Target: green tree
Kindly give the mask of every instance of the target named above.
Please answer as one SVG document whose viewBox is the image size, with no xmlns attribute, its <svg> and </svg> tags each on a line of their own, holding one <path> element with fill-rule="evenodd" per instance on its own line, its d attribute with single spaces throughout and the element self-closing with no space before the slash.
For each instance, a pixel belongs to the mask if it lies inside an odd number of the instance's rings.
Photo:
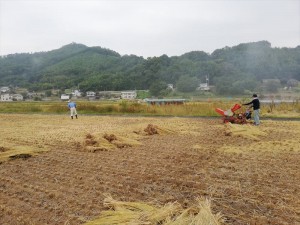
<svg viewBox="0 0 300 225">
<path fill-rule="evenodd" d="M 149 89 L 151 95 L 154 96 L 161 96 L 166 94 L 167 84 L 165 82 L 161 81 L 157 81 L 152 83 Z"/>
<path fill-rule="evenodd" d="M 275 80 L 271 80 L 267 82 L 266 85 L 266 91 L 272 93 L 277 93 L 279 88 L 281 87 L 279 86 L 281 86 L 279 82 Z"/>
<path fill-rule="evenodd" d="M 245 43 L 230 47 L 215 50 L 211 55 L 201 51 L 192 51 L 179 56 L 169 57 L 165 55 L 145 59 L 134 55 L 128 55 L 122 56 L 114 51 L 99 47 L 88 47 L 82 44 L 72 43 L 55 50 L 47 52 L 12 54 L 0 57 L 0 86 L 15 86 L 24 87 L 36 91 L 44 91 L 50 89 L 62 89 L 71 88 L 78 85 L 84 90 L 116 90 L 137 89 L 142 90 L 149 89 L 152 84 L 158 81 L 179 85 L 179 89 L 188 92 L 194 88 L 188 88 L 187 82 L 180 77 L 193 77 L 203 82 L 208 74 L 211 86 L 218 82 L 218 93 L 225 93 L 224 86 L 230 92 L 239 93 L 243 91 L 241 87 L 246 85 L 244 81 L 255 78 L 258 83 L 265 79 L 280 79 L 283 85 L 292 79 L 300 81 L 300 46 L 293 48 L 272 48 L 268 41 L 259 41 L 261 42 Z M 230 80 L 231 89 L 221 82 Z"/>
<path fill-rule="evenodd" d="M 52 91 L 50 90 L 46 90 L 45 92 L 45 96 L 48 97 L 50 97 L 52 95 Z"/>
<path fill-rule="evenodd" d="M 199 86 L 199 82 L 197 78 L 195 77 L 185 76 L 181 76 L 178 81 L 176 85 L 178 91 L 185 92 L 191 92 L 195 91 L 198 86 Z"/>
</svg>

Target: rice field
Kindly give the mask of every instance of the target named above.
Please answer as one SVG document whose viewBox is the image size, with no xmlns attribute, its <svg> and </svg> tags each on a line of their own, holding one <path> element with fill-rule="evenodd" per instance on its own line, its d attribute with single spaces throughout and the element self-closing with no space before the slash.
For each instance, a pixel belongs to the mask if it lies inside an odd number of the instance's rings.
<svg viewBox="0 0 300 225">
<path fill-rule="evenodd" d="M 71 120 L 67 112 L 63 114 L 0 114 L 1 133 L 0 138 L 0 224 L 7 225 L 78 224 L 127 224 L 162 224 L 207 224 L 204 218 L 209 218 L 210 224 L 229 224 L 233 225 L 260 224 L 297 225 L 300 220 L 300 164 L 300 121 L 291 121 L 263 120 L 260 126 L 228 124 L 223 124 L 220 118 L 142 117 L 83 115 L 79 114 L 79 118 Z M 105 215 L 117 215 L 114 222 L 105 222 Z M 129 215 L 133 220 L 127 220 Z M 133 211 L 132 204 L 136 207 Z"/>
<path fill-rule="evenodd" d="M 181 105 L 149 105 L 141 101 L 137 102 L 125 101 L 114 102 L 110 101 L 77 101 L 77 109 L 81 114 L 94 115 L 133 115 L 156 116 L 204 116 L 208 117 L 211 116 L 219 116 L 214 109 L 219 108 L 226 110 L 230 108 L 237 103 L 241 104 L 247 100 L 226 101 L 218 100 L 208 100 L 210 101 L 196 102 L 187 102 Z M 68 114 L 67 102 L 41 102 L 0 102 L 0 113 L 26 113 L 33 114 L 31 113 L 46 114 Z M 262 116 L 272 118 L 277 117 L 300 118 L 300 101 L 296 101 L 292 103 L 268 104 L 262 104 L 261 111 Z M 245 112 L 247 106 L 243 106 L 240 110 L 241 112 Z"/>
</svg>

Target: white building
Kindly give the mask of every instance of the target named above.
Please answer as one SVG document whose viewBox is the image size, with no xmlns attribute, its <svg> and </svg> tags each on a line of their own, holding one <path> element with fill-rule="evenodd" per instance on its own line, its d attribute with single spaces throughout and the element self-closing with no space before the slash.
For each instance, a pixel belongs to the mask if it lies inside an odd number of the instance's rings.
<svg viewBox="0 0 300 225">
<path fill-rule="evenodd" d="M 23 96 L 20 94 L 2 94 L 1 97 L 1 101 L 23 101 Z"/>
<path fill-rule="evenodd" d="M 81 92 L 79 90 L 75 90 L 72 92 L 72 96 L 77 97 L 81 97 Z"/>
<path fill-rule="evenodd" d="M 137 92 L 135 91 L 122 91 L 121 94 L 121 99 L 135 99 L 137 96 Z"/>
<path fill-rule="evenodd" d="M 27 98 L 31 99 L 38 96 L 37 93 L 33 92 L 28 92 L 27 94 Z"/>
<path fill-rule="evenodd" d="M 13 100 L 19 101 L 23 101 L 23 96 L 20 94 L 13 94 L 12 96 Z"/>
<path fill-rule="evenodd" d="M 200 83 L 200 85 L 195 89 L 198 90 L 205 91 L 209 91 L 210 90 L 209 81 L 209 75 L 206 75 L 206 83 Z"/>
<path fill-rule="evenodd" d="M 62 94 L 61 96 L 61 100 L 69 100 L 70 98 L 70 96 L 66 94 Z"/>
<path fill-rule="evenodd" d="M 1 87 L 0 90 L 1 93 L 5 93 L 10 91 L 10 88 L 8 87 Z"/>
<path fill-rule="evenodd" d="M 13 96 L 9 94 L 2 94 L 1 97 L 1 101 L 13 101 Z"/>
<path fill-rule="evenodd" d="M 86 97 L 95 97 L 96 95 L 96 93 L 92 91 L 88 91 L 87 93 L 86 91 Z"/>
<path fill-rule="evenodd" d="M 174 85 L 172 84 L 167 84 L 167 89 L 170 90 L 174 90 Z"/>
<path fill-rule="evenodd" d="M 210 88 L 208 84 L 206 83 L 200 83 L 199 88 L 198 86 L 197 90 L 208 91 L 210 90 Z"/>
</svg>

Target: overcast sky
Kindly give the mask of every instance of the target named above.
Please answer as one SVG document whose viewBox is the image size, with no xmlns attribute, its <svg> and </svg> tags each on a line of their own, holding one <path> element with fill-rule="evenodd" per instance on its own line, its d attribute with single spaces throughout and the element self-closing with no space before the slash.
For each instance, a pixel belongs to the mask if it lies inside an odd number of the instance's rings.
<svg viewBox="0 0 300 225">
<path fill-rule="evenodd" d="M 0 55 L 17 53 L 47 51 L 59 48 L 72 42 L 80 43 L 89 46 L 99 46 L 113 50 L 121 54 L 133 54 L 147 58 L 167 54 L 168 56 L 181 55 L 187 52 L 198 50 L 211 53 L 215 50 L 227 46 L 231 47 L 239 44 L 264 40 L 269 41 L 273 47 L 295 47 L 300 45 L 300 0 L 168 0 L 59 0 L 0 0 Z"/>
</svg>

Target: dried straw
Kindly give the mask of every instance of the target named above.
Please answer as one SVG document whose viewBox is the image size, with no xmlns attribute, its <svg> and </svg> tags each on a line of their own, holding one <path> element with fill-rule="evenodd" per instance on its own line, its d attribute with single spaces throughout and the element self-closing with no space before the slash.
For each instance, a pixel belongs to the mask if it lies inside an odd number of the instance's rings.
<svg viewBox="0 0 300 225">
<path fill-rule="evenodd" d="M 245 125 L 235 124 L 227 123 L 229 124 L 225 124 L 225 134 L 236 135 L 247 138 L 255 140 L 259 140 L 259 136 L 266 136 L 267 134 L 266 132 L 262 131 L 259 127 L 250 125 Z"/>
<path fill-rule="evenodd" d="M 104 201 L 104 205 L 109 208 L 109 210 L 102 212 L 99 218 L 95 220 L 87 222 L 85 225 L 159 225 L 219 225 L 223 224 L 222 216 L 219 214 L 214 215 L 211 210 L 209 200 L 204 200 L 198 199 L 198 204 L 194 206 L 187 209 L 183 209 L 179 203 L 169 203 L 164 206 L 152 206 L 148 204 L 139 202 L 123 202 L 114 200 L 111 196 L 107 196 Z"/>
</svg>

